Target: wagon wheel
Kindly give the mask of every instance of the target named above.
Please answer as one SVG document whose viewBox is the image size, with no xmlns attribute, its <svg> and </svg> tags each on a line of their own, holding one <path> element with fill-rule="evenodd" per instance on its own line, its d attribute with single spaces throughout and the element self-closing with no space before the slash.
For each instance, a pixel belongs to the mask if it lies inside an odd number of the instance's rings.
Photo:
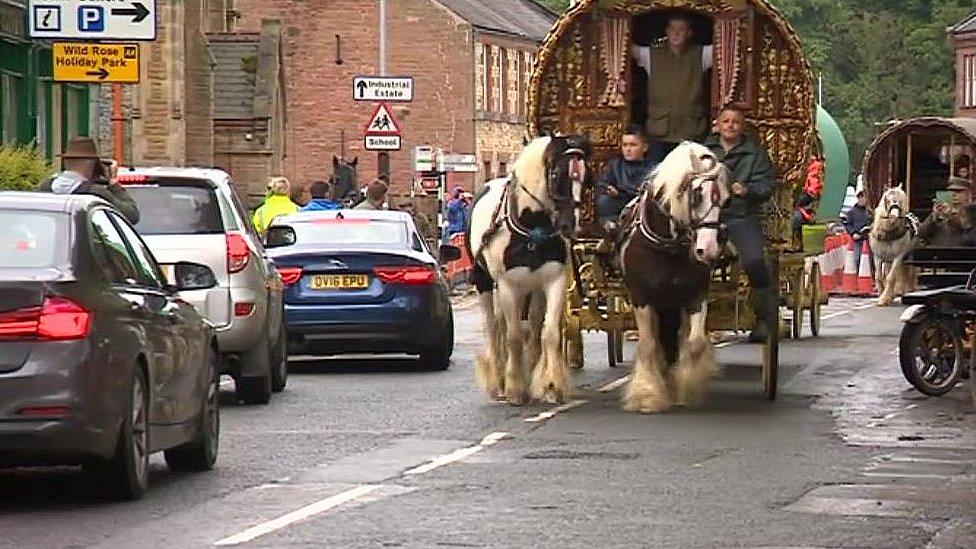
<svg viewBox="0 0 976 549">
<path fill-rule="evenodd" d="M 810 274 L 810 327 L 813 337 L 817 337 L 820 335 L 822 299 L 822 295 L 821 276 L 819 263 L 813 263 Z"/>
<path fill-rule="evenodd" d="M 791 303 L 792 316 L 791 323 L 791 337 L 794 339 L 800 339 L 802 333 L 803 315 L 805 300 L 804 274 L 802 270 L 798 270 L 794 279 L 790 281 Z"/>
</svg>

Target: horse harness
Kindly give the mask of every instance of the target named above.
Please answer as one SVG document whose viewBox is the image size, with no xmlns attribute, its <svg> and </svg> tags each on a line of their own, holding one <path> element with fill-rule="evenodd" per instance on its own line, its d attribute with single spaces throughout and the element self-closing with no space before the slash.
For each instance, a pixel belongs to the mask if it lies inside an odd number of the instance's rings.
<svg viewBox="0 0 976 549">
<path fill-rule="evenodd" d="M 665 190 L 663 186 L 651 197 L 650 188 L 645 186 L 635 210 L 633 221 L 639 231 L 651 246 L 671 254 L 679 254 L 684 252 L 692 242 L 695 232 L 700 229 L 709 229 L 722 230 L 722 222 L 693 221 L 689 226 L 679 226 L 669 211 L 660 204 Z M 655 210 L 668 219 L 669 225 L 669 235 L 661 234 L 652 227 L 645 213 L 648 199 L 652 201 Z M 683 185 L 682 194 L 687 194 L 689 203 L 689 212 L 699 207 L 704 199 L 702 187 L 692 189 L 688 187 L 698 178 L 690 178 Z M 706 218 L 715 209 L 721 207 L 717 199 L 713 199 L 712 205 L 702 218 Z"/>
<path fill-rule="evenodd" d="M 533 194 L 526 188 L 520 185 L 516 176 L 513 172 L 504 187 L 503 193 L 492 215 L 492 224 L 482 237 L 481 248 L 482 252 L 503 226 L 511 232 L 527 239 L 526 247 L 530 252 L 534 252 L 560 235 L 554 224 L 551 230 L 542 226 L 532 227 L 524 227 L 518 220 L 518 214 L 516 202 L 513 195 L 519 190 L 545 209 L 546 207 L 542 200 Z M 573 201 L 572 197 L 566 198 L 562 197 L 556 198 L 550 191 L 550 198 L 558 205 L 565 204 L 567 200 Z"/>
<path fill-rule="evenodd" d="M 891 225 L 891 228 L 880 228 L 876 237 L 879 240 L 885 242 L 893 242 L 903 237 L 907 233 L 912 240 L 918 233 L 920 224 L 918 219 L 911 211 L 903 216 L 899 215 L 892 216 L 892 213 L 897 209 L 900 215 L 900 209 L 896 204 L 888 209 L 888 219 L 894 218 L 897 221 Z"/>
</svg>

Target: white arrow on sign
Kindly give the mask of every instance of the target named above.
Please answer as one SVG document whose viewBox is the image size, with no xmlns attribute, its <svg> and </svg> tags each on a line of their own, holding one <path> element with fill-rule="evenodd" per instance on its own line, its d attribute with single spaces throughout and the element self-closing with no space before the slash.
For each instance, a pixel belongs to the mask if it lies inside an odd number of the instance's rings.
<svg viewBox="0 0 976 549">
<path fill-rule="evenodd" d="M 107 40 L 124 40 L 129 41 L 156 40 L 156 0 L 126 0 L 104 1 L 97 3 L 87 0 L 29 0 L 28 12 L 29 34 L 30 38 L 53 39 Z"/>
<path fill-rule="evenodd" d="M 412 101 L 414 81 L 412 77 L 359 76 L 354 78 L 353 85 L 353 98 L 357 101 L 375 101 L 408 102 Z"/>
</svg>

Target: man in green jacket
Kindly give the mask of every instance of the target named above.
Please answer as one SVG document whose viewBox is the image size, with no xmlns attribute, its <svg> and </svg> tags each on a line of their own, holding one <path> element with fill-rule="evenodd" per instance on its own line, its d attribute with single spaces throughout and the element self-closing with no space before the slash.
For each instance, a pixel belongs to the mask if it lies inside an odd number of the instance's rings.
<svg viewBox="0 0 976 549">
<path fill-rule="evenodd" d="M 773 167 L 767 153 L 760 144 L 743 133 L 745 118 L 742 112 L 733 108 L 725 108 L 720 113 L 716 124 L 717 132 L 709 136 L 704 143 L 729 170 L 732 183 L 730 200 L 722 215 L 728 236 L 736 248 L 743 268 L 746 272 L 753 290 L 753 307 L 756 314 L 756 327 L 748 339 L 752 342 L 761 342 L 767 338 L 770 329 L 777 329 L 779 299 L 777 283 L 772 279 L 764 257 L 764 245 L 760 217 L 763 205 L 773 196 L 776 186 Z"/>
</svg>

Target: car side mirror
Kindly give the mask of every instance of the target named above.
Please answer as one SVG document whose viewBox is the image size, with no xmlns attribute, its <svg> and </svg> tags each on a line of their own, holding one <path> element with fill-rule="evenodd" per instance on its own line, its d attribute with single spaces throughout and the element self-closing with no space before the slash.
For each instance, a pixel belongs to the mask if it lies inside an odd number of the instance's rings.
<svg viewBox="0 0 976 549">
<path fill-rule="evenodd" d="M 282 225 L 269 227 L 265 235 L 265 246 L 269 248 L 293 245 L 296 241 L 296 235 L 293 227 Z"/>
<path fill-rule="evenodd" d="M 461 259 L 462 255 L 461 249 L 456 246 L 444 244 L 439 247 L 438 257 L 440 262 L 444 263 L 454 261 Z"/>
<path fill-rule="evenodd" d="M 181 262 L 174 265 L 174 278 L 173 285 L 177 291 L 199 290 L 212 288 L 218 285 L 214 272 L 209 267 L 200 264 L 185 262 Z"/>
</svg>

